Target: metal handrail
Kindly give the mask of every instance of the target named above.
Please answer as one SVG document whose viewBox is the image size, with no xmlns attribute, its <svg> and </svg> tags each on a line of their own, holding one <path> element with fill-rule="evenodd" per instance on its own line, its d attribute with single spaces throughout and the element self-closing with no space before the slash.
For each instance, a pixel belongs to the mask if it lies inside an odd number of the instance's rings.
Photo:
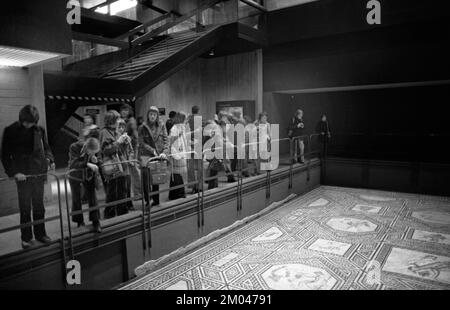
<svg viewBox="0 0 450 310">
<path fill-rule="evenodd" d="M 115 201 L 71 212 L 69 206 L 67 184 L 67 180 L 72 179 L 79 181 L 83 180 L 72 176 L 73 172 L 78 171 L 85 171 L 86 167 L 82 169 L 71 169 L 60 175 L 64 176 L 64 180 L 68 225 L 68 230 L 69 256 L 74 257 L 75 255 L 73 247 L 73 237 L 71 227 L 71 216 L 88 212 L 130 201 L 137 200 L 136 196 Z M 149 192 L 148 195 L 153 195 L 158 194 L 175 189 L 197 184 L 199 190 L 197 196 L 197 203 L 198 223 L 199 229 L 203 229 L 205 223 L 204 206 L 204 196 L 205 194 L 204 183 L 211 180 L 218 179 L 219 175 L 211 177 L 203 177 L 203 173 L 199 173 L 197 180 L 172 187 Z M 142 214 L 143 222 L 142 226 L 143 234 L 143 247 L 145 252 L 147 244 L 150 251 L 151 245 L 151 214 L 150 207 L 145 209 L 143 179 L 141 176 L 141 194 L 139 198 L 142 202 Z M 243 183 L 243 176 L 242 172 L 252 169 L 252 167 L 242 168 L 242 161 L 238 161 L 238 169 L 235 171 L 225 172 L 223 175 L 227 176 L 232 175 L 237 177 L 237 189 L 236 187 L 237 209 L 238 214 L 242 211 Z M 59 177 L 55 174 L 52 175 L 57 179 L 58 189 L 58 201 L 60 216 L 47 219 L 47 221 L 60 219 L 61 240 L 63 259 L 66 263 L 66 248 L 64 244 L 64 229 L 62 221 L 62 209 Z M 287 138 L 273 139 L 271 143 L 280 142 L 290 142 L 290 159 L 292 159 L 292 142 L 296 139 L 303 139 L 310 142 L 313 137 L 320 134 L 313 134 Z M 141 169 L 144 168 L 138 159 L 106 164 L 104 166 L 130 163 L 137 164 Z M 266 176 L 266 192 L 269 199 L 270 195 L 271 171 L 267 171 Z M 186 152 L 177 153 L 165 155 L 167 159 L 183 154 L 196 154 L 195 150 Z M 289 188 L 292 188 L 292 160 L 290 160 L 290 181 Z M 204 154 L 209 150 L 202 150 L 202 163 L 205 159 Z M 306 157 L 312 153 L 309 148 L 304 154 Z M 242 146 L 248 146 L 256 143 L 243 143 Z M 160 156 L 154 156 L 149 159 L 161 159 Z M 310 159 L 306 163 L 309 169 Z M 18 225 L 13 228 L 16 229 L 22 225 Z M 223 147 L 215 148 L 216 149 L 223 149 Z M 0 233 L 5 232 L 4 228 Z M 203 171 L 203 169 L 198 169 L 198 171 Z M 41 221 L 37 221 L 33 223 L 38 223 Z"/>
<path fill-rule="evenodd" d="M 102 204 L 94 206 L 83 209 L 76 211 L 71 211 L 69 207 L 68 193 L 67 188 L 67 180 L 75 180 L 79 182 L 84 182 L 85 178 L 82 179 L 76 178 L 71 175 L 75 172 L 80 172 L 84 173 L 88 168 L 82 168 L 78 169 L 72 169 L 68 170 L 65 174 L 64 183 L 65 189 L 66 209 L 68 225 L 69 239 L 70 252 L 72 259 L 74 258 L 75 254 L 74 254 L 72 238 L 71 219 L 72 216 L 94 211 L 128 202 L 139 200 L 135 197 L 126 198 L 107 203 Z M 127 160 L 113 163 L 103 164 L 100 167 L 127 164 L 132 164 L 130 163 L 141 165 L 141 163 L 137 160 Z M 143 233 L 145 237 L 145 230 L 146 226 L 144 212 L 145 205 L 143 202 Z M 141 186 L 141 195 L 139 198 L 143 201 L 144 197 L 143 190 L 143 186 Z M 145 252 L 146 248 L 146 238 L 144 237 L 143 247 Z"/>
</svg>

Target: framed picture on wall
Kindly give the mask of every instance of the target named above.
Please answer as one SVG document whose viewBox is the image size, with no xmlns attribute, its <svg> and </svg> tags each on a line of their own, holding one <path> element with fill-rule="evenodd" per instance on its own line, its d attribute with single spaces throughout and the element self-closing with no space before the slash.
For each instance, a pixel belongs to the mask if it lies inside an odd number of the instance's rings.
<svg viewBox="0 0 450 310">
<path fill-rule="evenodd" d="M 244 116 L 248 116 L 254 120 L 256 119 L 255 110 L 255 101 L 251 100 L 238 100 L 234 101 L 220 101 L 216 102 L 216 114 L 222 111 L 224 111 L 233 115 L 238 118 L 243 118 Z"/>
</svg>

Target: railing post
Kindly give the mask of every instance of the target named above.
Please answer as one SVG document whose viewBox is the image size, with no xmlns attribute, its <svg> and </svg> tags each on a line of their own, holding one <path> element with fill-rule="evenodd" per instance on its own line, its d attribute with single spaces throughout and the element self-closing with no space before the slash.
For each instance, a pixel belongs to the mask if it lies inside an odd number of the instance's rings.
<svg viewBox="0 0 450 310">
<path fill-rule="evenodd" d="M 204 222 L 203 198 L 203 190 L 204 192 L 203 183 L 203 171 L 202 167 L 203 159 L 201 160 L 201 161 L 195 158 L 196 157 L 191 154 L 189 155 L 193 158 L 189 160 L 194 160 L 194 173 L 196 169 L 197 171 L 197 183 L 198 181 L 197 188 L 197 215 L 198 213 L 197 220 L 198 228 L 202 230 L 203 230 Z"/>
<path fill-rule="evenodd" d="M 203 157 L 198 163 L 200 167 L 199 168 L 198 173 L 200 181 L 199 193 L 200 191 L 201 193 L 200 206 L 202 217 L 202 219 L 201 224 L 203 228 L 205 224 L 204 215 L 204 185 L 203 166 Z"/>
<path fill-rule="evenodd" d="M 67 178 L 67 173 L 64 177 L 64 185 L 65 195 L 66 207 L 66 211 L 68 230 L 68 234 L 69 234 L 68 238 L 70 250 L 70 256 L 73 261 L 74 257 L 74 252 L 73 247 L 72 234 L 70 212 L 68 195 Z"/>
<path fill-rule="evenodd" d="M 150 250 L 152 246 L 151 223 L 151 202 L 149 201 L 153 200 L 150 195 L 150 194 L 153 190 L 151 186 L 151 179 L 150 174 L 150 170 L 147 165 L 145 168 L 146 170 L 147 189 L 148 197 L 148 208 L 147 212 L 148 224 L 148 247 L 149 253 L 150 255 Z"/>
<path fill-rule="evenodd" d="M 293 188 L 293 151 L 293 140 L 291 139 L 289 139 L 289 176 L 289 184 L 288 188 L 291 189 Z"/>
<path fill-rule="evenodd" d="M 59 216 L 60 225 L 61 245 L 62 257 L 63 261 L 62 270 L 63 283 L 66 288 L 67 288 L 66 274 L 66 266 L 67 262 L 66 258 L 65 247 L 64 233 L 63 216 L 62 211 L 61 196 L 60 181 L 56 174 L 48 174 L 54 177 L 57 183 L 58 206 Z"/>
<path fill-rule="evenodd" d="M 141 193 L 142 211 L 142 215 L 143 234 L 142 236 L 143 240 L 143 244 L 144 258 L 145 256 L 145 252 L 147 248 L 147 236 L 146 225 L 145 206 L 144 187 L 145 183 L 143 178 L 144 176 L 144 169 L 141 162 L 137 161 L 141 174 L 140 183 L 141 181 Z"/>
<path fill-rule="evenodd" d="M 320 183 L 325 184 L 326 184 L 326 169 L 327 161 L 328 143 L 328 132 L 323 136 L 322 154 L 321 158 L 322 162 L 321 168 L 322 172 L 322 182 Z"/>
<path fill-rule="evenodd" d="M 308 158 L 306 163 L 307 165 L 307 180 L 309 183 L 310 179 L 310 171 L 311 153 L 311 136 L 308 136 L 307 134 L 308 144 L 307 148 L 308 150 L 307 154 Z"/>
<path fill-rule="evenodd" d="M 241 159 L 236 159 L 237 161 L 238 175 L 237 194 L 237 205 L 238 217 L 242 207 L 241 197 L 242 185 L 242 164 Z"/>
<path fill-rule="evenodd" d="M 201 203 L 202 195 L 200 188 L 201 188 L 200 171 L 197 171 L 197 197 L 197 226 L 200 231 L 202 230 L 203 223 L 202 218 L 202 201 Z M 194 177 L 195 175 L 195 170 L 199 167 L 196 167 L 197 163 L 195 160 L 195 156 L 192 156 L 192 154 L 188 154 L 190 158 L 187 160 L 193 160 L 194 162 L 194 166 L 193 164 L 194 170 Z"/>
</svg>

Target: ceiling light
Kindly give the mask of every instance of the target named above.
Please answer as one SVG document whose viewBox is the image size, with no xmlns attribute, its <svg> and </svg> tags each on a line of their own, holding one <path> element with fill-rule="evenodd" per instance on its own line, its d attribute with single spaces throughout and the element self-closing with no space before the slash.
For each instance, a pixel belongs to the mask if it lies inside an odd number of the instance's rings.
<svg viewBox="0 0 450 310">
<path fill-rule="evenodd" d="M 54 53 L 44 52 L 26 49 L 15 48 L 4 46 L 0 46 L 0 66 L 24 67 L 44 62 L 52 59 L 61 57 L 62 55 Z"/>
<path fill-rule="evenodd" d="M 120 12 L 131 8 L 137 6 L 137 0 L 119 0 L 109 4 L 110 11 L 110 15 L 115 15 Z M 99 7 L 94 11 L 103 14 L 107 14 L 108 12 L 108 4 L 104 6 Z"/>
</svg>

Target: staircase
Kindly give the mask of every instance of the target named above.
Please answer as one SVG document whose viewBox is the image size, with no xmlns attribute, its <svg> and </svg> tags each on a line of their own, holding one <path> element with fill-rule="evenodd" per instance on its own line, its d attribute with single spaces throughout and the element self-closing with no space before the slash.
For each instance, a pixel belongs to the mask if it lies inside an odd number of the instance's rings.
<svg viewBox="0 0 450 310">
<path fill-rule="evenodd" d="M 49 140 L 53 145 L 61 140 L 74 141 L 67 130 L 61 134 L 61 130 L 78 107 L 85 106 L 130 102 L 144 95 L 150 90 L 197 58 L 202 57 L 218 56 L 254 50 L 267 45 L 267 39 L 264 33 L 236 20 L 225 22 L 228 17 L 222 14 L 233 10 L 232 6 L 220 4 L 226 0 L 201 0 L 201 6 L 183 15 L 175 16 L 169 11 L 154 19 L 138 25 L 122 19 L 115 21 L 115 17 L 85 12 L 86 24 L 81 28 L 73 29 L 74 38 L 90 42 L 120 47 L 120 50 L 91 57 L 65 66 L 62 71 L 44 73 L 46 100 L 47 119 L 55 120 L 47 125 Z M 207 17 L 212 19 L 217 18 L 218 23 L 209 23 Z M 194 27 L 183 31 L 177 31 L 186 28 L 186 22 L 188 27 Z M 205 19 L 201 14 L 206 10 L 211 10 L 204 13 Z M 119 24 L 110 29 L 115 22 Z M 189 23 L 194 18 L 196 23 Z M 61 163 L 66 162 L 65 158 Z"/>
<path fill-rule="evenodd" d="M 187 31 L 167 36 L 167 37 L 151 47 L 126 61 L 115 68 L 105 73 L 102 77 L 109 79 L 115 79 L 132 81 L 146 71 L 151 69 L 162 61 L 168 58 L 174 54 L 180 51 L 199 38 L 207 32 L 207 29 L 201 32 Z"/>
</svg>

